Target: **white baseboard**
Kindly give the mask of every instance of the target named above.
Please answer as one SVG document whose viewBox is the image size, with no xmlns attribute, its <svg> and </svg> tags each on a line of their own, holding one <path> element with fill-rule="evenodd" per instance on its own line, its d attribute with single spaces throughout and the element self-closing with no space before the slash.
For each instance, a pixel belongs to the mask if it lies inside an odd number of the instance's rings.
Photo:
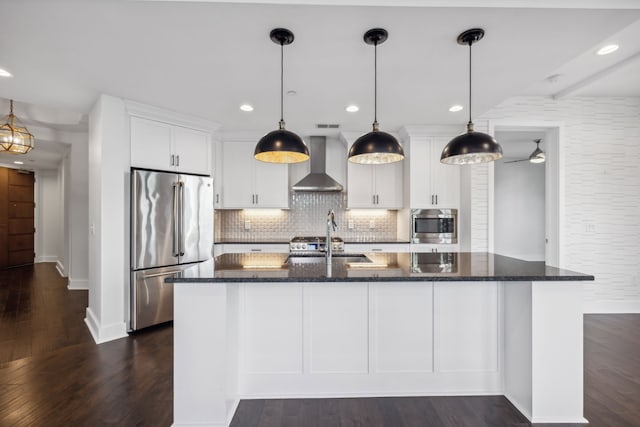
<svg viewBox="0 0 640 427">
<path fill-rule="evenodd" d="M 640 313 L 640 300 L 635 301 L 593 301 L 585 302 L 584 307 L 584 314 L 635 314 Z"/>
<path fill-rule="evenodd" d="M 227 424 L 230 425 L 233 418 L 237 410 L 238 406 L 240 402 L 240 399 L 236 398 L 231 403 L 227 403 Z"/>
<path fill-rule="evenodd" d="M 590 422 L 584 417 L 566 418 L 562 419 L 554 418 L 549 418 L 539 417 L 531 419 L 531 423 L 542 423 L 549 424 L 553 423 L 553 424 L 557 423 L 568 424 L 586 424 Z"/>
<path fill-rule="evenodd" d="M 57 256 L 45 255 L 43 256 L 37 256 L 35 259 L 35 263 L 52 262 L 58 262 L 58 258 Z"/>
<path fill-rule="evenodd" d="M 120 322 L 102 327 L 100 326 L 97 318 L 89 306 L 87 307 L 86 312 L 85 322 L 96 344 L 100 344 L 106 342 L 126 337 L 128 336 L 125 322 Z"/>
<path fill-rule="evenodd" d="M 532 420 L 532 416 L 530 411 L 527 407 L 527 406 L 522 404 L 511 396 L 505 393 L 504 397 L 508 399 L 513 406 L 520 412 L 530 421 Z"/>
<path fill-rule="evenodd" d="M 65 271 L 64 266 L 59 260 L 57 261 L 56 262 L 56 268 L 61 277 L 67 277 L 64 272 Z"/>
<path fill-rule="evenodd" d="M 67 288 L 70 290 L 87 290 L 89 289 L 88 284 L 88 279 L 77 279 L 69 277 L 68 280 L 68 284 Z"/>
</svg>

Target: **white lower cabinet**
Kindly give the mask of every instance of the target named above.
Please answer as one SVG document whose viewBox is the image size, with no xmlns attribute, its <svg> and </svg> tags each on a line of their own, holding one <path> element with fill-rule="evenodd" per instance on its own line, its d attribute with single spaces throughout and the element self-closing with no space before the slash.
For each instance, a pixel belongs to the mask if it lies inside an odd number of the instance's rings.
<svg viewBox="0 0 640 427">
<path fill-rule="evenodd" d="M 302 294 L 303 286 L 299 284 L 268 284 L 246 284 L 244 291 L 245 329 L 243 346 L 246 350 L 245 354 L 244 367 L 247 373 L 294 373 L 303 374 L 303 315 Z"/>
<path fill-rule="evenodd" d="M 373 309 L 372 344 L 375 371 L 379 373 L 433 372 L 433 321 L 430 309 L 433 305 L 433 290 L 431 284 L 413 283 L 402 284 L 400 283 L 371 285 L 371 304 Z"/>
<path fill-rule="evenodd" d="M 452 283 L 434 283 L 434 294 L 434 345 L 437 350 L 435 354 L 435 370 L 442 372 L 479 372 L 498 371 L 498 339 L 499 335 L 498 286 L 497 282 L 456 282 Z"/>
<path fill-rule="evenodd" d="M 402 253 L 411 251 L 411 245 L 407 243 L 349 243 L 345 243 L 345 253 L 358 253 L 377 252 Z"/>
<path fill-rule="evenodd" d="M 226 253 L 289 253 L 289 243 L 219 243 L 214 245 L 214 256 L 217 256 Z"/>
<path fill-rule="evenodd" d="M 499 327 L 499 285 L 495 282 L 345 282 L 341 283 L 263 283 L 242 285 L 240 311 L 242 342 L 240 352 L 242 356 L 240 372 L 241 394 L 247 396 L 270 396 L 293 397 L 391 392 L 414 393 L 461 393 L 467 391 L 488 393 L 499 392 L 501 385 L 501 374 L 498 363 Z"/>
<path fill-rule="evenodd" d="M 361 374 L 368 372 L 368 317 L 367 284 L 359 284 L 335 283 L 336 288 L 330 288 L 323 284 L 305 286 L 305 307 L 307 311 L 308 326 L 305 335 L 308 339 L 305 348 L 308 359 L 309 373 L 316 374 L 346 373 Z"/>
</svg>

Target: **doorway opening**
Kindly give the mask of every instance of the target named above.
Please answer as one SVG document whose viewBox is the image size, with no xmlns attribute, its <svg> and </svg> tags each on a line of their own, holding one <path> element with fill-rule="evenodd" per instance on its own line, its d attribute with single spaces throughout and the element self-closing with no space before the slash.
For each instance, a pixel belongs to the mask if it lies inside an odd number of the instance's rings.
<svg viewBox="0 0 640 427">
<path fill-rule="evenodd" d="M 561 177 L 559 168 L 560 160 L 560 125 L 525 126 L 496 124 L 493 129 L 493 133 L 503 148 L 504 157 L 495 162 L 492 169 L 492 185 L 490 185 L 490 196 L 493 200 L 489 239 L 490 250 L 498 254 L 531 261 L 543 261 L 548 265 L 560 267 L 560 238 L 559 234 L 561 217 Z M 535 157 L 537 147 L 544 152 L 545 162 L 532 163 L 529 157 Z"/>
</svg>

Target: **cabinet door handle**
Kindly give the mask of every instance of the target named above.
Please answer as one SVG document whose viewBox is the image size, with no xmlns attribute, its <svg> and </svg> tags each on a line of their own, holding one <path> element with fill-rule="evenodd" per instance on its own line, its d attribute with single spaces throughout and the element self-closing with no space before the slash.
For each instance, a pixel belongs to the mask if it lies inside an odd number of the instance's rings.
<svg viewBox="0 0 640 427">
<path fill-rule="evenodd" d="M 179 165 L 180 156 L 178 154 L 176 157 L 176 166 L 180 166 Z"/>
<path fill-rule="evenodd" d="M 175 161 L 175 157 L 176 156 L 172 155 L 170 157 L 170 165 L 173 166 L 174 166 Z"/>
<path fill-rule="evenodd" d="M 219 194 L 216 194 L 216 203 L 219 203 Z"/>
<path fill-rule="evenodd" d="M 372 204 L 375 205 L 375 195 L 372 195 Z"/>
<path fill-rule="evenodd" d="M 434 202 L 434 197 L 435 196 L 431 195 L 431 203 L 433 206 Z"/>
<path fill-rule="evenodd" d="M 256 194 L 256 204 L 259 204 L 259 196 L 260 195 Z"/>
<path fill-rule="evenodd" d="M 438 196 L 436 193 L 435 198 L 435 203 L 437 206 L 438 202 Z"/>
<path fill-rule="evenodd" d="M 255 204 L 255 194 L 252 194 L 252 204 Z"/>
<path fill-rule="evenodd" d="M 262 249 L 256 248 L 251 248 L 251 251 L 254 252 L 262 252 Z"/>
</svg>

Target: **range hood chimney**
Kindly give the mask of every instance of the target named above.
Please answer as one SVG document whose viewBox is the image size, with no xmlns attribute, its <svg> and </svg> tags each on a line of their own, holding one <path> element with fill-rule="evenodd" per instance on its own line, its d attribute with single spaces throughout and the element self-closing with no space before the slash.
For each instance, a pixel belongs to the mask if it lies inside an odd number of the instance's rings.
<svg viewBox="0 0 640 427">
<path fill-rule="evenodd" d="M 291 187 L 293 191 L 324 192 L 339 192 L 343 191 L 343 186 L 326 174 L 326 137 L 322 136 L 310 136 L 309 140 L 310 162 L 310 174 Z"/>
</svg>

